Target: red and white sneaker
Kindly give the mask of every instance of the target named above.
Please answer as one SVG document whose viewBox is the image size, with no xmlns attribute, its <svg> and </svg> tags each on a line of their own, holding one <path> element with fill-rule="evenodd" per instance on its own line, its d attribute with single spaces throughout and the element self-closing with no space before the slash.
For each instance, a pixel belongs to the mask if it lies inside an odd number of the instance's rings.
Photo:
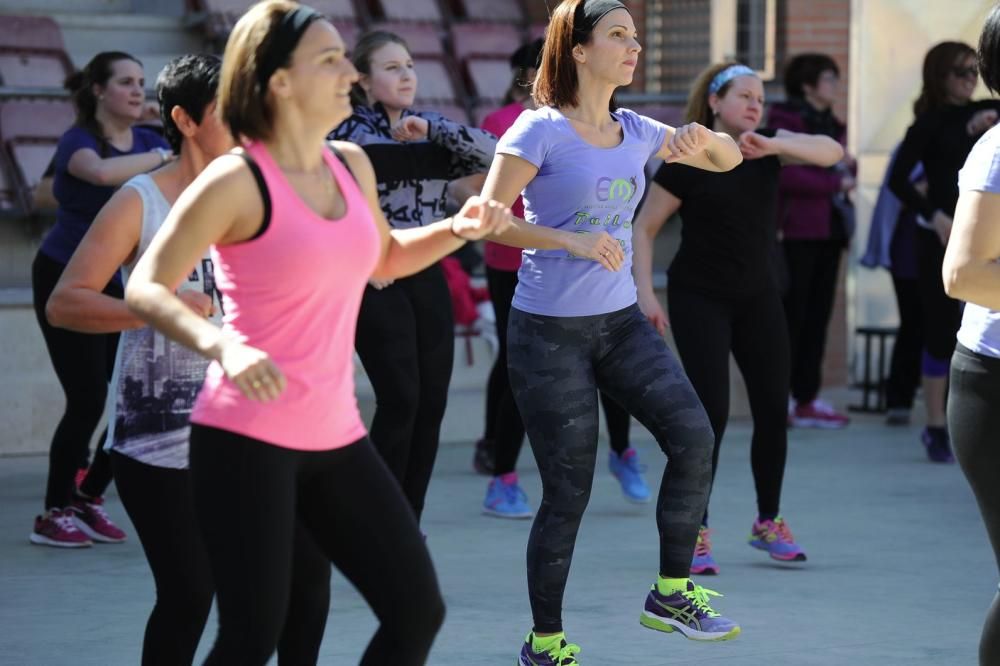
<svg viewBox="0 0 1000 666">
<path fill-rule="evenodd" d="M 829 429 L 837 429 L 845 427 L 851 420 L 845 415 L 836 411 L 829 403 L 818 399 L 806 404 L 796 404 L 790 418 L 791 425 L 798 427 Z"/>
<path fill-rule="evenodd" d="M 75 519 L 77 527 L 87 536 L 95 542 L 106 543 L 120 543 L 126 541 L 126 534 L 112 522 L 103 507 L 103 497 L 98 497 L 87 500 L 79 498 L 74 499 L 70 509 Z"/>
<path fill-rule="evenodd" d="M 89 547 L 93 545 L 91 539 L 78 528 L 73 513 L 70 509 L 52 509 L 44 515 L 36 517 L 34 529 L 29 538 L 33 544 L 65 548 L 78 548 Z"/>
</svg>

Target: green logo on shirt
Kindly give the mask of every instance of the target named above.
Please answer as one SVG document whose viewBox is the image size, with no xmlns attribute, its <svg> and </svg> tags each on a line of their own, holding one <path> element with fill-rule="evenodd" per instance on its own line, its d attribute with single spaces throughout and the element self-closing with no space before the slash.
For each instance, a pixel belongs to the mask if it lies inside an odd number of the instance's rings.
<svg viewBox="0 0 1000 666">
<path fill-rule="evenodd" d="M 628 204 L 637 192 L 637 186 L 636 179 L 634 176 L 627 180 L 620 178 L 613 179 L 605 177 L 598 178 L 596 189 L 596 196 L 599 201 L 621 200 Z"/>
</svg>

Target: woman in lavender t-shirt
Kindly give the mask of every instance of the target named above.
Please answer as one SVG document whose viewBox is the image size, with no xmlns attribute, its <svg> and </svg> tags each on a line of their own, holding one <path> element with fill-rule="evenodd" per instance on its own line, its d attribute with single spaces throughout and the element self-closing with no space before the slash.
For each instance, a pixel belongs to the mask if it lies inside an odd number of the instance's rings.
<svg viewBox="0 0 1000 666">
<path fill-rule="evenodd" d="M 652 432 L 669 459 L 659 493 L 656 518 L 660 534 L 659 578 L 647 597 L 641 619 L 645 626 L 703 641 L 736 637 L 739 626 L 710 609 L 707 591 L 688 580 L 691 560 L 710 486 L 713 434 L 704 410 L 675 357 L 639 309 L 631 269 L 631 225 L 644 188 L 643 166 L 654 155 L 713 171 L 727 171 L 741 162 L 735 142 L 696 124 L 674 129 L 625 109 L 613 110 L 613 90 L 632 81 L 640 47 L 631 15 L 622 3 L 605 0 L 565 0 L 553 12 L 533 93 L 539 109 L 524 112 L 501 140 L 483 194 L 508 205 L 523 191 L 526 224 L 501 240 L 538 248 L 525 251 L 510 316 L 508 354 L 511 383 L 542 478 L 543 498 L 531 531 L 527 556 L 529 594 L 535 626 L 520 650 L 520 665 L 575 664 L 579 647 L 565 642 L 561 615 L 562 599 L 580 521 L 588 500 L 596 462 L 598 388 L 612 396 Z M 553 231 L 589 240 L 597 252 L 588 258 L 549 240 Z"/>
<path fill-rule="evenodd" d="M 997 399 L 1000 394 L 1000 126 L 994 126 L 973 147 L 959 175 L 958 184 L 960 193 L 943 262 L 944 289 L 949 296 L 966 302 L 957 344 L 950 364 L 950 387 L 946 413 L 954 453 L 975 494 L 994 551 L 1000 561 L 1000 485 L 995 481 L 1000 459 L 997 435 L 1000 430 L 1000 413 L 997 409 Z M 991 91 L 1000 92 L 1000 9 L 998 5 L 987 17 L 979 43 L 979 67 L 984 82 Z M 979 664 L 1000 664 L 1000 598 L 998 594 L 988 612 L 979 647 Z"/>
</svg>

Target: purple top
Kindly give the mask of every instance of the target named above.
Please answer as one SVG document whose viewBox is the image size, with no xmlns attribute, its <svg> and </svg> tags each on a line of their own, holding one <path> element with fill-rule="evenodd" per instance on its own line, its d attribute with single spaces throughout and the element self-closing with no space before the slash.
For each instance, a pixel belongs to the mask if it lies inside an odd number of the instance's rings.
<svg viewBox="0 0 1000 666">
<path fill-rule="evenodd" d="M 519 157 L 538 167 L 538 173 L 523 191 L 525 221 L 561 230 L 582 233 L 606 231 L 619 242 L 625 252 L 625 263 L 619 271 L 611 272 L 595 261 L 576 257 L 563 250 L 525 250 L 512 306 L 529 313 L 562 317 L 604 314 L 625 308 L 636 302 L 636 289 L 632 274 L 632 220 L 645 188 L 644 165 L 662 146 L 666 133 L 666 125 L 626 109 L 619 109 L 611 114 L 622 124 L 623 138 L 619 145 L 609 148 L 596 147 L 583 140 L 565 117 L 552 107 L 523 112 L 498 143 L 497 153 Z"/>
<path fill-rule="evenodd" d="M 169 148 L 165 140 L 153 131 L 142 127 L 132 127 L 133 139 L 131 150 L 122 152 L 107 142 L 101 142 L 87 130 L 74 126 L 61 136 L 54 159 L 54 194 L 59 204 L 56 222 L 42 243 L 40 251 L 51 259 L 66 265 L 100 210 L 116 191 L 117 187 L 95 185 L 71 175 L 68 171 L 68 164 L 72 155 L 81 149 L 89 148 L 106 158 L 149 152 L 156 147 Z"/>
</svg>

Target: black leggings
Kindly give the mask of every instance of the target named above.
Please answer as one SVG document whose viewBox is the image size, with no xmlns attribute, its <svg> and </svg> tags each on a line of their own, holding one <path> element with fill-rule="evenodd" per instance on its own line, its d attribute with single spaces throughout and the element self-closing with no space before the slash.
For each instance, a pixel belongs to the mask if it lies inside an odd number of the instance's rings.
<svg viewBox="0 0 1000 666">
<path fill-rule="evenodd" d="M 887 407 L 908 409 L 912 408 L 916 391 L 921 381 L 921 359 L 923 347 L 923 328 L 918 281 L 914 279 L 901 278 L 894 275 L 892 279 L 897 302 L 900 322 L 891 357 L 890 372 L 886 386 Z"/>
<path fill-rule="evenodd" d="M 109 382 L 112 375 L 119 334 L 86 334 L 53 327 L 48 323 L 45 313 L 46 304 L 64 269 L 64 265 L 39 252 L 32 265 L 33 306 L 52 364 L 65 395 L 66 408 L 56 428 L 50 445 L 49 468 L 45 504 L 45 509 L 62 508 L 70 504 L 74 491 L 74 477 L 77 469 L 85 466 L 90 440 L 104 412 Z M 101 496 L 111 481 L 111 466 L 103 446 L 107 430 L 101 436 L 81 492 L 89 496 Z M 124 297 L 121 286 L 111 282 L 102 293 L 117 298 Z"/>
<path fill-rule="evenodd" d="M 1000 449 L 996 445 L 996 437 L 1000 429 L 1000 412 L 997 408 L 997 398 L 1000 394 L 1000 359 L 977 354 L 958 344 L 951 360 L 948 406 L 948 422 L 952 445 L 958 461 L 974 493 L 996 558 L 1000 569 L 1000 485 L 996 481 L 996 471 L 1000 466 Z M 1000 594 L 994 598 L 987 615 L 981 638 L 979 654 L 981 666 L 995 666 L 1000 664 Z"/>
<path fill-rule="evenodd" d="M 916 247 L 918 266 L 918 280 L 920 304 L 924 337 L 923 343 L 924 349 L 930 357 L 938 361 L 948 361 L 955 348 L 955 337 L 961 325 L 962 307 L 959 301 L 948 296 L 944 289 L 942 275 L 943 258 L 945 249 L 937 234 L 930 230 L 921 227 L 916 230 Z"/>
<path fill-rule="evenodd" d="M 381 623 L 360 662 L 362 666 L 412 666 L 424 664 L 444 615 L 444 606 L 430 557 L 412 511 L 387 467 L 367 438 L 335 450 L 314 452 L 287 449 L 216 428 L 191 426 L 191 468 L 196 516 L 205 542 L 217 592 L 219 632 L 206 664 L 236 664 L 250 666 L 265 664 L 274 651 L 290 610 L 296 522 L 300 522 L 314 542 L 363 596 Z"/>
<path fill-rule="evenodd" d="M 788 273 L 788 289 L 784 301 L 784 309 L 787 320 L 789 353 L 791 374 L 790 381 L 792 397 L 800 404 L 812 402 L 818 395 L 822 382 L 822 368 L 828 328 L 834 304 L 840 261 L 843 250 L 843 242 L 835 239 L 827 240 L 785 240 L 783 244 Z M 787 412 L 787 398 L 784 406 Z"/>
<path fill-rule="evenodd" d="M 786 325 L 780 297 L 774 288 L 754 295 L 729 298 L 711 297 L 669 282 L 668 301 L 671 325 L 678 351 L 690 380 L 705 408 L 715 434 L 715 446 L 712 459 L 713 480 L 718 466 L 719 451 L 727 424 L 730 406 L 729 383 L 729 358 L 732 353 L 745 381 L 754 427 L 751 445 L 751 463 L 760 518 L 773 518 L 779 514 L 780 498 L 787 452 L 787 407 L 789 372 L 789 348 Z"/>
<path fill-rule="evenodd" d="M 454 355 L 454 325 L 450 294 L 440 266 L 434 265 L 418 274 L 399 280 L 383 290 L 366 287 L 357 325 L 356 348 L 374 390 L 376 407 L 370 430 L 372 442 L 398 480 L 419 521 L 438 449 L 441 423 L 445 411 Z"/>
<path fill-rule="evenodd" d="M 196 520 L 192 496 L 191 474 L 188 469 L 169 469 L 148 465 L 113 451 L 110 456 L 119 495 L 139 538 L 152 572 L 156 590 L 156 602 L 147 622 L 142 655 L 142 666 L 175 666 L 191 664 L 211 607 L 214 591 L 208 556 Z M 282 665 L 301 666 L 316 664 L 328 614 L 331 568 L 328 560 L 301 525 L 296 525 L 293 571 L 289 610 L 278 646 L 278 662 Z"/>
<path fill-rule="evenodd" d="M 711 484 L 712 433 L 708 418 L 682 368 L 659 335 L 635 304 L 625 309 L 605 315 L 578 317 L 549 317 L 511 309 L 508 350 L 510 379 L 542 480 L 543 496 L 529 536 L 527 555 L 528 588 L 536 632 L 560 632 L 562 601 L 580 522 L 588 503 L 596 464 L 598 429 L 598 388 L 606 392 L 632 414 L 653 434 L 668 459 L 659 491 L 656 516 L 660 542 L 659 573 L 664 576 L 682 578 L 689 576 L 692 555 Z"/>
<path fill-rule="evenodd" d="M 524 439 L 525 429 L 510 387 L 507 365 L 507 332 L 511 305 L 518 280 L 516 271 L 506 271 L 487 267 L 486 271 L 490 298 L 495 312 L 498 341 L 498 351 L 487 383 L 485 439 L 493 443 L 495 459 L 494 474 L 498 476 L 514 471 Z M 611 448 L 620 456 L 629 446 L 630 415 L 617 403 L 602 391 L 600 400 L 604 410 Z"/>
</svg>

